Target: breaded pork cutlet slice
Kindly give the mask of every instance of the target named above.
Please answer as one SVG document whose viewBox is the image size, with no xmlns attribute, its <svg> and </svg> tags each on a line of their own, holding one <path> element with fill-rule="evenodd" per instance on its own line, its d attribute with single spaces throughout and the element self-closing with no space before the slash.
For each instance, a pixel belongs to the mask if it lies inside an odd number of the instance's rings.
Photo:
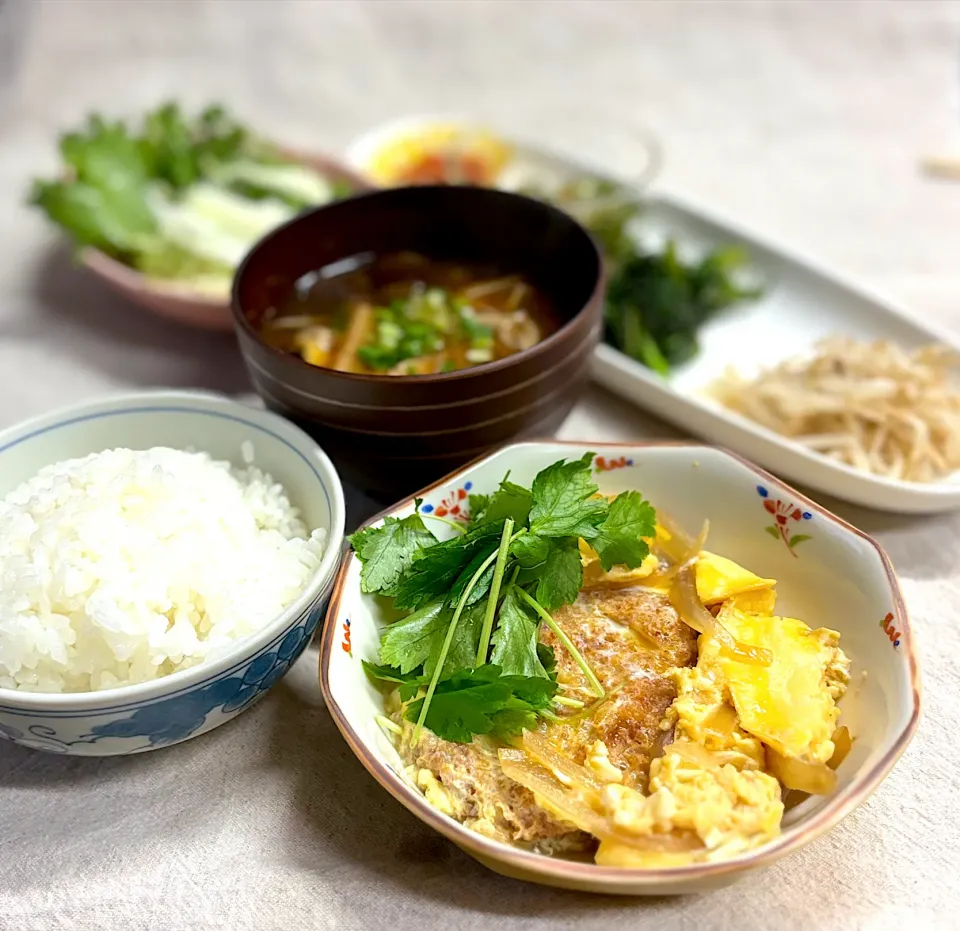
<svg viewBox="0 0 960 931">
<path fill-rule="evenodd" d="M 591 715 L 557 711 L 565 720 L 545 729 L 549 741 L 566 757 L 583 764 L 598 740 L 604 744 L 612 764 L 623 773 L 623 784 L 645 791 L 651 759 L 660 753 L 665 736 L 659 726 L 676 695 L 676 687 L 667 670 L 696 663 L 698 634 L 682 622 L 664 595 L 640 588 L 583 592 L 573 604 L 561 608 L 555 615 L 556 622 L 582 654 L 606 691 L 606 698 Z M 593 695 L 582 671 L 546 628 L 540 639 L 555 649 L 561 694 L 590 704 Z"/>
<path fill-rule="evenodd" d="M 622 773 L 623 784 L 645 790 L 651 760 L 660 752 L 665 736 L 659 725 L 676 696 L 675 684 L 666 674 L 672 667 L 692 665 L 697 658 L 696 633 L 684 624 L 664 596 L 638 587 L 617 590 L 582 593 L 575 602 L 556 611 L 555 621 L 577 647 L 604 687 L 606 700 L 598 704 L 583 673 L 546 627 L 540 639 L 555 650 L 560 694 L 584 702 L 585 711 L 557 708 L 562 721 L 549 724 L 543 731 L 556 749 L 579 764 L 605 757 Z M 469 745 L 452 744 L 424 731 L 417 747 L 409 747 L 410 728 L 406 728 L 400 750 L 416 781 L 432 804 L 479 833 L 510 843 L 517 843 L 550 853 L 570 853 L 593 849 L 594 839 L 537 806 L 532 793 L 502 774 L 494 742 L 478 737 Z"/>
</svg>

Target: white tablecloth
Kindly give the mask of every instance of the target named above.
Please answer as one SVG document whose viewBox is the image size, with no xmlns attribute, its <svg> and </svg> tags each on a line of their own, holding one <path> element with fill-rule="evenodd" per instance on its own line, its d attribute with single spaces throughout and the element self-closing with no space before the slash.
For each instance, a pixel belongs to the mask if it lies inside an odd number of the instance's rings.
<svg viewBox="0 0 960 931">
<path fill-rule="evenodd" d="M 0 425 L 109 390 L 173 385 L 241 392 L 249 389 L 231 338 L 197 334 L 157 321 L 116 299 L 72 265 L 40 218 L 20 206 L 31 175 L 52 171 L 54 134 L 95 108 L 129 113 L 169 95 L 193 104 L 222 99 L 273 136 L 307 147 L 339 148 L 356 133 L 385 118 L 409 112 L 465 110 L 558 131 L 597 109 L 653 128 L 667 147 L 666 185 L 818 255 L 948 328 L 960 326 L 957 232 L 960 227 L 960 187 L 924 181 L 915 169 L 920 155 L 952 141 L 957 114 L 960 10 L 956 4 L 913 0 L 816 3 L 452 2 L 257 2 L 253 0 L 64 0 L 35 4 L 18 85 L 0 98 Z M 402 929 L 520 928 L 793 929 L 898 929 L 914 919 L 924 928 L 960 928 L 958 777 L 960 766 L 960 517 L 913 519 L 873 514 L 837 503 L 836 510 L 883 541 L 898 568 L 923 654 L 926 711 L 919 735 L 892 775 L 869 802 L 827 837 L 765 872 L 709 896 L 643 901 L 604 899 L 521 884 L 491 874 L 421 824 L 384 793 L 355 761 L 322 705 L 310 654 L 266 700 L 234 722 L 194 742 L 128 759 L 69 759 L 0 745 L 0 928 L 29 931 L 170 929 Z M 563 435 L 593 440 L 671 435 L 671 429 L 592 389 L 563 428 Z M 0 33 L 12 22 L 8 0 L 0 8 Z"/>
</svg>

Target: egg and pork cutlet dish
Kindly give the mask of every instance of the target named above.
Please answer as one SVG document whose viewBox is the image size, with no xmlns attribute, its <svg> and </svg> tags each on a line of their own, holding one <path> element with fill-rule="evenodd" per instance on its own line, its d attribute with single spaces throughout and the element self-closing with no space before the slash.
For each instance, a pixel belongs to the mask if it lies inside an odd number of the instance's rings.
<svg viewBox="0 0 960 931">
<path fill-rule="evenodd" d="M 390 601 L 398 619 L 384 626 L 377 661 L 364 662 L 368 674 L 384 691 L 384 714 L 377 719 L 395 743 L 407 775 L 433 807 L 480 834 L 519 848 L 611 866 L 652 868 L 722 860 L 777 838 L 785 806 L 809 794 L 829 794 L 836 785 L 835 768 L 850 748 L 850 733 L 837 722 L 850 668 L 836 632 L 776 614 L 776 583 L 705 549 L 707 523 L 695 539 L 650 505 L 636 490 L 609 497 L 598 495 L 589 454 L 578 460 L 556 462 L 539 473 L 528 488 L 505 479 L 492 494 L 470 496 L 471 518 L 441 542 L 426 524 L 438 520 L 420 512 L 354 533 L 351 543 L 362 564 L 361 588 Z"/>
</svg>

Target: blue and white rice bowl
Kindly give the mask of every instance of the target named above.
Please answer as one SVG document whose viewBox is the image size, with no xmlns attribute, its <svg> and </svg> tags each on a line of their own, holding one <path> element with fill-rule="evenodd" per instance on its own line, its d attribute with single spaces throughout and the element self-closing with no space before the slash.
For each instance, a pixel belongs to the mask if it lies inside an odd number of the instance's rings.
<svg viewBox="0 0 960 931">
<path fill-rule="evenodd" d="M 189 392 L 144 392 L 77 405 L 0 432 L 0 499 L 48 465 L 115 448 L 146 449 L 161 447 L 208 453 L 213 459 L 241 464 L 242 449 L 252 453 L 255 465 L 281 484 L 309 529 L 325 528 L 328 533 L 320 562 L 299 596 L 265 626 L 217 651 L 216 658 L 153 680 L 96 691 L 53 693 L 0 688 L 0 736 L 25 746 L 57 753 L 93 756 L 128 754 L 170 745 L 211 730 L 252 705 L 284 675 L 305 649 L 324 613 L 342 553 L 345 513 L 342 485 L 330 461 L 312 439 L 284 419 L 213 394 Z"/>
</svg>

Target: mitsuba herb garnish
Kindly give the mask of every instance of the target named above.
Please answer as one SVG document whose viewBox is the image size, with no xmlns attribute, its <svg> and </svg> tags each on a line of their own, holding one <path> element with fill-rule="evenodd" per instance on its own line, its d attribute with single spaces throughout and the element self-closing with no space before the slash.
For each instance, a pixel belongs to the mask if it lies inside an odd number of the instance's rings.
<svg viewBox="0 0 960 931">
<path fill-rule="evenodd" d="M 382 525 L 359 530 L 349 540 L 362 564 L 361 591 L 391 599 L 394 608 L 409 612 L 386 627 L 382 635 L 377 664 L 363 663 L 370 677 L 398 685 L 406 719 L 416 724 L 412 740 L 417 741 L 424 726 L 443 739 L 464 743 L 481 733 L 505 739 L 535 727 L 540 716 L 548 716 L 557 688 L 553 651 L 539 642 L 540 625 L 547 624 L 584 673 L 598 697 L 603 697 L 602 687 L 583 657 L 554 621 L 551 612 L 575 600 L 584 580 L 578 540 L 583 539 L 596 551 L 604 570 L 620 564 L 635 569 L 647 557 L 656 522 L 654 508 L 633 490 L 611 499 L 599 497 L 592 476 L 592 452 L 579 459 L 557 461 L 538 473 L 528 489 L 505 478 L 491 495 L 471 495 L 472 518 L 451 539 L 440 542 L 427 527 L 419 510 L 402 519 L 387 517 Z"/>
</svg>

